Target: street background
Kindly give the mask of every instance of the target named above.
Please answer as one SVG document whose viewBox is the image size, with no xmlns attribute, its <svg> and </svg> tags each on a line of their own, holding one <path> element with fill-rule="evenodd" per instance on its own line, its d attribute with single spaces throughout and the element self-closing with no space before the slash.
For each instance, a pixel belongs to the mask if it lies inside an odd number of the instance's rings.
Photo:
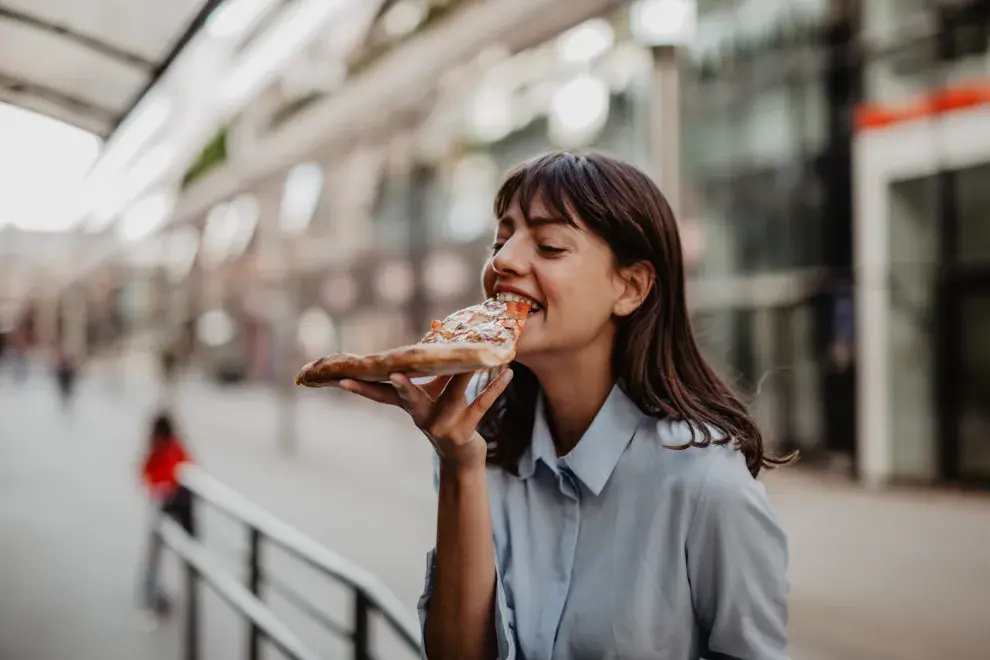
<svg viewBox="0 0 990 660">
<path fill-rule="evenodd" d="M 492 250 L 492 199 L 506 170 L 525 159 L 554 150 L 600 151 L 632 163 L 655 179 L 674 211 L 682 244 L 691 321 L 706 358 L 748 404 L 773 454 L 801 451 L 800 465 L 764 477 L 791 540 L 793 658 L 797 660 L 968 660 L 990 656 L 990 0 L 0 0 L 0 660 L 184 659 L 185 584 L 175 555 L 166 552 L 174 615 L 156 628 L 137 612 L 138 578 L 153 520 L 138 471 L 154 411 L 171 408 L 183 438 L 208 474 L 382 580 L 413 618 L 435 525 L 429 448 L 400 412 L 292 385 L 301 365 L 335 351 L 366 353 L 418 341 L 432 321 L 480 301 L 479 272 Z M 323 657 L 351 657 L 351 649 L 328 630 L 351 634 L 353 595 L 266 545 L 263 601 Z M 246 623 L 203 582 L 198 645 L 204 660 L 248 657 Z M 246 532 L 208 506 L 200 506 L 201 540 L 226 573 L 248 586 Z M 411 655 L 377 623 L 373 643 L 382 659 Z M 327 623 L 301 614 L 300 597 Z"/>
</svg>

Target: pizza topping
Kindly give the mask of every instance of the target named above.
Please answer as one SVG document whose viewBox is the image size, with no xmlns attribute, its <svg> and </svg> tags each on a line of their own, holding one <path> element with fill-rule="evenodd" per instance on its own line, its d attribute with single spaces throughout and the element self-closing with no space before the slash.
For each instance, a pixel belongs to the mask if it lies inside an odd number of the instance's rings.
<svg viewBox="0 0 990 660">
<path fill-rule="evenodd" d="M 519 300 L 489 299 L 483 303 L 453 313 L 441 322 L 434 321 L 430 330 L 420 343 L 450 343 L 479 342 L 503 345 L 514 343 L 521 334 L 523 326 L 531 308 L 531 301 L 519 296 Z"/>
</svg>

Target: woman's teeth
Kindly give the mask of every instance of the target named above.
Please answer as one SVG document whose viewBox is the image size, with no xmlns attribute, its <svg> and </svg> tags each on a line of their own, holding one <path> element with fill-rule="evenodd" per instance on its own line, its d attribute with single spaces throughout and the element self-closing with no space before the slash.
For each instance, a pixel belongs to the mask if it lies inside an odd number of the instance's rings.
<svg viewBox="0 0 990 660">
<path fill-rule="evenodd" d="M 496 299 L 502 302 L 525 302 L 531 304 L 531 313 L 542 310 L 542 307 L 539 303 L 532 299 L 518 294 L 510 293 L 498 293 Z"/>
</svg>

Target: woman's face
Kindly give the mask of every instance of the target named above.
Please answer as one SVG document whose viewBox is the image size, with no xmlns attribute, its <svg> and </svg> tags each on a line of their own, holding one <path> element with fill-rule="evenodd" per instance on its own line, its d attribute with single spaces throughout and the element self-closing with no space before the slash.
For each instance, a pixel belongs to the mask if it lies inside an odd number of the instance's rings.
<svg viewBox="0 0 990 660">
<path fill-rule="evenodd" d="M 641 297 L 630 306 L 630 284 L 628 276 L 616 269 L 613 253 L 604 240 L 592 233 L 581 219 L 573 215 L 567 218 L 558 217 L 537 197 L 529 211 L 530 223 L 526 221 L 516 198 L 504 216 L 499 218 L 492 256 L 486 264 L 483 279 L 486 294 L 515 293 L 533 299 L 539 306 L 529 317 L 517 348 L 517 360 L 531 368 L 545 357 L 566 355 L 599 341 L 612 341 L 614 333 L 613 316 L 630 314 L 641 301 Z"/>
</svg>

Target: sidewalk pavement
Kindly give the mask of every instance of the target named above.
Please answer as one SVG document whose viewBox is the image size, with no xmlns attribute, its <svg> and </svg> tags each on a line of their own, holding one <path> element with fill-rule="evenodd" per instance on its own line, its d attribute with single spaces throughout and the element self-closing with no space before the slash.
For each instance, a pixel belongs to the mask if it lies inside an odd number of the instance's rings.
<svg viewBox="0 0 990 660">
<path fill-rule="evenodd" d="M 137 631 L 133 621 L 134 579 L 145 542 L 146 513 L 135 476 L 148 418 L 159 402 L 156 389 L 148 380 L 134 379 L 115 389 L 92 373 L 83 383 L 75 411 L 63 417 L 49 383 L 36 379 L 16 390 L 0 376 L 0 626 L 0 658 L 16 660 L 178 658 L 179 626 L 174 622 L 150 635 Z M 904 490 L 872 492 L 794 467 L 767 476 L 768 490 L 790 536 L 792 657 L 798 660 L 977 660 L 990 648 L 990 498 L 979 495 Z M 279 419 L 275 397 L 264 387 L 217 388 L 201 381 L 186 380 L 177 394 L 177 414 L 198 462 L 220 480 L 380 577 L 412 611 L 422 586 L 424 557 L 435 535 L 430 449 L 400 411 L 344 398 L 344 393 L 304 392 L 297 399 L 298 442 L 293 456 L 281 455 L 274 440 Z M 208 597 L 204 658 L 240 657 L 246 632 L 226 606 Z M 346 618 L 345 593 L 312 586 L 312 576 L 278 558 L 280 576 L 314 597 L 329 611 Z M 207 518 L 207 544 L 231 559 L 244 551 L 244 533 L 217 515 Z M 342 648 L 297 617 L 290 619 L 330 658 Z M 392 646 L 382 646 L 381 657 L 401 657 Z M 287 604 L 272 599 L 277 611 L 291 617 Z"/>
</svg>

